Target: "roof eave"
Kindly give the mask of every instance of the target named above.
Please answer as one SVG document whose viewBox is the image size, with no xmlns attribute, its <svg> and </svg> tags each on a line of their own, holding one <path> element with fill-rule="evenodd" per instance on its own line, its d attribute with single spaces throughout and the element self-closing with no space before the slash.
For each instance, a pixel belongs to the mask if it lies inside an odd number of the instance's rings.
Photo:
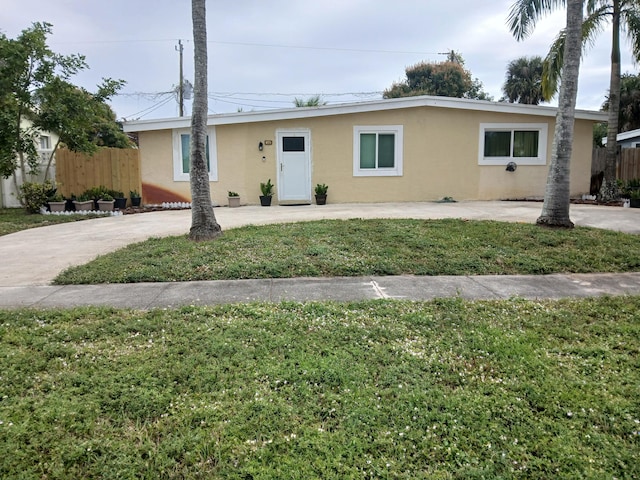
<svg viewBox="0 0 640 480">
<path fill-rule="evenodd" d="M 300 107 L 252 112 L 243 112 L 212 115 L 208 116 L 208 125 L 224 125 L 310 118 L 338 115 L 421 107 L 448 108 L 467 110 L 555 117 L 557 111 L 557 107 L 528 105 L 434 96 L 416 96 L 391 99 L 333 105 L 326 105 L 315 107 Z M 192 122 L 190 117 L 171 118 L 125 122 L 123 126 L 125 132 L 134 132 L 182 128 L 188 128 Z M 576 110 L 575 119 L 588 120 L 599 122 L 606 121 L 607 113 L 583 110 Z"/>
</svg>

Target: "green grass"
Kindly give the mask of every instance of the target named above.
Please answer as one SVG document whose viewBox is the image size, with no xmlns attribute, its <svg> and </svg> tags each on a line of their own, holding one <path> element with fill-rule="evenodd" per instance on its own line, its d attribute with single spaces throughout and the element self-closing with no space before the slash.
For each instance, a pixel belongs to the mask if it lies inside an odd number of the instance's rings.
<svg viewBox="0 0 640 480">
<path fill-rule="evenodd" d="M 194 244 L 185 237 L 154 239 L 128 247 L 97 259 L 86 265 L 71 268 L 56 278 L 55 283 L 118 283 L 260 278 L 279 278 L 303 276 L 340 276 L 412 274 L 421 275 L 545 274 L 563 272 L 623 272 L 640 270 L 640 236 L 597 229 L 550 230 L 533 225 L 488 221 L 442 220 L 386 220 L 327 220 L 280 225 L 250 226 L 227 231 L 219 240 Z"/>
<path fill-rule="evenodd" d="M 23 209 L 19 208 L 6 208 L 0 210 L 0 236 L 17 232 L 22 230 L 61 223 L 65 223 L 83 220 L 91 218 L 96 218 L 99 216 L 94 214 L 84 215 L 52 215 L 30 214 Z"/>
<path fill-rule="evenodd" d="M 354 478 L 447 479 L 500 478 L 640 478 L 640 296 L 562 301 L 465 302 L 458 299 L 422 303 L 378 301 L 356 303 L 256 304 L 143 312 L 103 309 L 0 311 L 0 478 L 109 478 L 349 479 Z"/>
</svg>

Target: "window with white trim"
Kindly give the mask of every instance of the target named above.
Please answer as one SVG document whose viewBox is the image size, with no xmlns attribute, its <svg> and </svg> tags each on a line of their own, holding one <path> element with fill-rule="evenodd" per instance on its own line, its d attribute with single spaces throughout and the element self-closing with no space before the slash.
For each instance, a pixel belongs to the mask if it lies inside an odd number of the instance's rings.
<svg viewBox="0 0 640 480">
<path fill-rule="evenodd" d="M 479 156 L 478 161 L 479 165 L 505 165 L 510 162 L 514 162 L 519 165 L 545 165 L 547 153 L 547 138 L 548 124 L 499 124 L 480 124 L 479 149 Z"/>
<path fill-rule="evenodd" d="M 190 143 L 191 133 L 190 129 L 173 130 L 173 161 L 174 181 L 189 181 L 190 157 Z M 209 127 L 207 132 L 206 145 L 206 150 L 207 162 L 209 173 L 209 181 L 218 181 L 217 164 L 217 157 L 216 136 L 215 127 Z"/>
<path fill-rule="evenodd" d="M 45 135 L 40 135 L 40 150 L 50 150 L 51 148 L 50 137 Z"/>
<path fill-rule="evenodd" d="M 403 125 L 393 125 L 389 126 L 354 126 L 353 163 L 353 176 L 402 176 L 403 170 Z"/>
</svg>

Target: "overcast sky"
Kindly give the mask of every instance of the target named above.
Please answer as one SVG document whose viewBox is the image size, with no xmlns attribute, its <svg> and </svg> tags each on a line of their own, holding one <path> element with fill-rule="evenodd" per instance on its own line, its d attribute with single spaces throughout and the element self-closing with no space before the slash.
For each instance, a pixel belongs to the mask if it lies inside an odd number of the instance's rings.
<svg viewBox="0 0 640 480">
<path fill-rule="evenodd" d="M 443 3 L 432 0 L 232 0 L 209 0 L 207 4 L 208 30 L 210 113 L 218 113 L 292 107 L 294 97 L 305 98 L 320 93 L 329 104 L 380 99 L 382 90 L 404 77 L 404 68 L 421 61 L 444 61 L 442 53 L 453 49 L 463 55 L 467 67 L 496 101 L 500 98 L 507 62 L 520 56 L 545 55 L 551 42 L 564 23 L 564 11 L 540 20 L 531 38 L 518 43 L 507 30 L 506 20 L 512 0 L 449 0 Z M 11 39 L 38 20 L 54 24 L 49 46 L 57 53 L 82 53 L 91 68 L 72 80 L 93 92 L 102 77 L 122 79 L 128 83 L 111 103 L 119 118 L 148 119 L 178 116 L 176 96 L 169 93 L 179 82 L 178 39 L 184 42 L 184 74 L 186 79 L 193 80 L 193 51 L 190 0 L 5 0 L 0 11 L 0 30 Z M 577 108 L 599 110 L 609 85 L 610 30 L 605 30 L 582 60 Z M 624 41 L 622 72 L 637 73 L 637 67 L 630 61 L 629 44 Z M 191 105 L 186 102 L 186 113 L 190 115 Z"/>
</svg>

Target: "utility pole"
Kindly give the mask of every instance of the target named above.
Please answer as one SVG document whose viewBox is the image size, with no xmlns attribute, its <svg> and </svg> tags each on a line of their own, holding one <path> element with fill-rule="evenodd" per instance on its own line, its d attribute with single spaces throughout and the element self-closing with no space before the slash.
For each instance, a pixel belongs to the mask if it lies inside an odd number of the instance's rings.
<svg viewBox="0 0 640 480">
<path fill-rule="evenodd" d="M 180 64 L 179 69 L 179 113 L 180 117 L 184 116 L 184 90 L 183 67 L 183 45 L 182 40 L 178 40 L 178 45 L 176 49 L 179 53 Z"/>
</svg>

